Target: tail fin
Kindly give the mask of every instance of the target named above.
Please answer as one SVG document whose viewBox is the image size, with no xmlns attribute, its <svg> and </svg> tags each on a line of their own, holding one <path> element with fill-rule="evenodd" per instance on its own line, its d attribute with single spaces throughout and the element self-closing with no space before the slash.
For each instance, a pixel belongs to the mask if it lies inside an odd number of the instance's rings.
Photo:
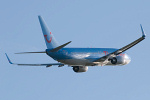
<svg viewBox="0 0 150 100">
<path fill-rule="evenodd" d="M 50 49 L 55 48 L 59 46 L 56 41 L 51 32 L 51 30 L 50 32 L 45 22 L 41 16 L 38 16 L 41 27 L 41 29 L 42 29 L 45 40 L 46 45 L 48 49 Z"/>
</svg>

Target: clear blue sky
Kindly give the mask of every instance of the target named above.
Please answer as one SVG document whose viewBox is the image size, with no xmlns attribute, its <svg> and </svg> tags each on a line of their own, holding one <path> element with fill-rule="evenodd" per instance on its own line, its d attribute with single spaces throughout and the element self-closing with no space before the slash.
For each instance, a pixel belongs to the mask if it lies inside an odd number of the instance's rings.
<svg viewBox="0 0 150 100">
<path fill-rule="evenodd" d="M 3 0 L 0 4 L 0 79 L 0 100 L 150 100 L 150 67 L 149 62 L 150 52 L 150 41 L 149 37 L 150 31 L 150 0 L 43 0 Z M 28 63 L 51 63 L 56 62 L 45 54 L 37 54 L 15 55 L 14 52 L 33 51 L 42 51 L 46 49 L 45 43 L 37 16 L 42 15 L 57 40 L 61 44 L 65 43 L 71 40 L 73 42 L 67 46 L 74 47 L 111 47 L 120 48 L 135 40 L 141 36 L 140 24 L 142 24 L 146 34 L 147 34 L 147 38 L 139 44 L 127 51 L 132 60 L 130 64 L 125 66 L 118 66 L 114 67 L 110 66 L 98 67 L 89 67 L 88 72 L 79 74 L 74 73 L 71 67 L 66 66 L 59 68 L 54 66 L 50 68 L 41 67 L 17 66 L 10 65 L 4 54 L 6 51 L 13 62 Z"/>
</svg>

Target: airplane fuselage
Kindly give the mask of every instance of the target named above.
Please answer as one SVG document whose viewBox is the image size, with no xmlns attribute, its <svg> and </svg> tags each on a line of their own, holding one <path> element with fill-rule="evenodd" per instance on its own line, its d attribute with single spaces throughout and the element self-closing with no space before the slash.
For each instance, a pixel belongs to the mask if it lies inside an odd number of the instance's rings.
<svg viewBox="0 0 150 100">
<path fill-rule="evenodd" d="M 47 49 L 46 51 L 47 55 L 48 55 L 59 62 L 72 66 L 102 66 L 102 63 L 100 62 L 97 63 L 95 62 L 94 61 L 108 54 L 117 50 L 118 49 L 112 48 L 62 48 L 62 49 L 56 52 L 50 52 L 51 49 Z M 125 53 L 126 52 L 120 54 L 116 57 L 118 62 L 119 63 L 113 64 L 111 62 L 110 60 L 106 65 L 124 65 L 128 64 L 131 60 L 129 56 Z"/>
</svg>

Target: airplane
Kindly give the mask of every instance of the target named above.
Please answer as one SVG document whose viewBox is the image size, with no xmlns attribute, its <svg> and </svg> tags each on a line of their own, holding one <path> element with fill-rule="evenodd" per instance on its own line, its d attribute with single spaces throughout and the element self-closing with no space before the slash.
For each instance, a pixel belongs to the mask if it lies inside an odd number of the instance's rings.
<svg viewBox="0 0 150 100">
<path fill-rule="evenodd" d="M 140 42 L 145 39 L 146 35 L 143 30 L 142 25 L 140 25 L 142 33 L 142 36 L 136 40 L 129 44 L 119 49 L 113 48 L 68 48 L 64 46 L 66 46 L 72 42 L 73 41 L 70 41 L 64 44 L 60 45 L 58 43 L 55 39 L 51 31 L 50 32 L 44 20 L 41 16 L 38 16 L 38 17 L 43 34 L 47 48 L 45 51 L 33 52 L 25 52 L 15 53 L 18 54 L 37 53 L 45 53 L 52 58 L 57 61 L 59 62 L 57 63 L 38 64 L 24 64 L 12 63 L 7 54 L 5 53 L 6 56 L 10 64 L 18 65 L 23 66 L 44 66 L 49 67 L 57 65 L 59 67 L 63 67 L 61 66 L 67 65 L 73 68 L 73 71 L 78 73 L 80 72 L 84 72 L 88 71 L 88 67 L 91 66 L 116 66 L 116 65 L 120 66 L 125 65 L 130 63 L 131 59 L 125 51 L 129 49 L 134 46 Z"/>
</svg>

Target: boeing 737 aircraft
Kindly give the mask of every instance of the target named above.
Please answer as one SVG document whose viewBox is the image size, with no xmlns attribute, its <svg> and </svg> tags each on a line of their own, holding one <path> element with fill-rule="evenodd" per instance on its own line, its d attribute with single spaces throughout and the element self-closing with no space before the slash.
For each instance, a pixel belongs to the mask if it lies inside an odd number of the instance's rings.
<svg viewBox="0 0 150 100">
<path fill-rule="evenodd" d="M 38 16 L 41 27 L 44 37 L 47 48 L 45 51 L 35 52 L 24 52 L 18 53 L 16 54 L 33 53 L 45 53 L 49 56 L 53 58 L 55 60 L 59 62 L 59 63 L 38 64 L 22 64 L 12 63 L 6 53 L 6 56 L 10 64 L 25 66 L 44 66 L 49 67 L 55 65 L 56 65 L 59 67 L 66 65 L 73 67 L 73 71 L 76 72 L 85 72 L 88 70 L 88 66 L 101 66 L 110 65 L 114 66 L 115 65 L 119 65 L 119 66 L 128 64 L 131 60 L 130 57 L 124 52 L 140 42 L 145 39 L 146 35 L 145 35 L 142 27 L 141 25 L 142 36 L 138 39 L 131 43 L 119 49 L 111 48 L 65 48 L 65 46 L 72 42 L 71 41 L 66 43 L 62 45 L 59 45 L 56 41 L 53 35 L 49 30 L 45 22 L 41 16 Z"/>
</svg>

